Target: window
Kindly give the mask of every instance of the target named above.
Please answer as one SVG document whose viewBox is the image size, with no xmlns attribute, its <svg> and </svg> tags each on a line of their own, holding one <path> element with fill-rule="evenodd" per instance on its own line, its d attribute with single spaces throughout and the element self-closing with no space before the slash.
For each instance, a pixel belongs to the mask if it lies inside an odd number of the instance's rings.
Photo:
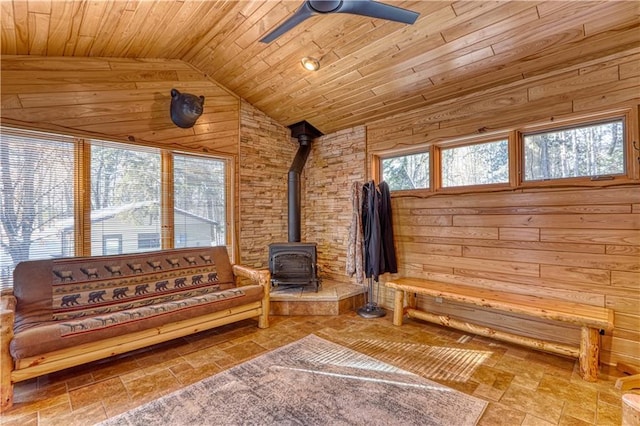
<svg viewBox="0 0 640 426">
<path fill-rule="evenodd" d="M 175 205 L 174 218 L 174 238 L 176 247 L 186 247 L 220 245 L 224 245 L 226 240 L 226 185 L 225 162 L 222 160 L 203 157 L 174 154 L 174 201 Z"/>
<path fill-rule="evenodd" d="M 187 154 L 123 143 L 83 139 L 2 127 L 0 145 L 0 287 L 10 287 L 12 271 L 19 261 L 80 255 L 107 255 L 155 250 L 165 247 L 187 247 L 231 244 L 227 224 L 233 222 L 228 204 L 231 192 L 229 175 L 233 172 L 229 159 Z"/>
<path fill-rule="evenodd" d="M 429 160 L 429 152 L 420 153 L 389 158 L 382 159 L 382 178 L 389 186 L 390 190 L 425 189 L 429 188 L 430 171 Z"/>
<path fill-rule="evenodd" d="M 529 181 L 591 176 L 590 177 L 620 175 L 625 173 L 624 125 L 623 119 L 570 128 L 527 134 L 523 134 L 524 156 L 524 180 Z"/>
<path fill-rule="evenodd" d="M 160 195 L 161 183 L 160 154 L 158 150 L 100 141 L 91 141 L 91 255 L 108 254 L 103 252 L 103 236 L 117 233 L 121 235 L 121 252 L 126 253 L 154 250 L 160 246 L 140 247 L 138 237 L 139 233 L 151 233 L 160 235 L 161 226 L 160 217 Z"/>
<path fill-rule="evenodd" d="M 504 183 L 509 183 L 509 162 L 508 139 L 496 141 L 441 149 L 441 164 L 442 186 L 446 188 L 450 187 Z"/>
<path fill-rule="evenodd" d="M 433 193 L 444 192 L 449 193 L 490 191 L 525 188 L 547 188 L 572 185 L 601 187 L 628 182 L 637 182 L 640 177 L 640 167 L 635 153 L 637 149 L 630 141 L 633 129 L 637 129 L 637 116 L 631 108 L 621 110 L 593 113 L 588 116 L 555 117 L 545 123 L 525 124 L 520 128 L 507 129 L 449 140 L 438 140 L 424 146 L 425 153 L 403 156 L 388 150 L 373 157 L 377 162 L 372 165 L 372 170 L 381 172 L 376 177 L 389 182 L 391 190 L 408 189 L 426 189 Z M 419 169 L 422 174 L 419 178 L 426 184 L 419 186 L 414 184 Z M 422 161 L 425 165 L 425 170 L 415 166 Z M 431 170 L 427 169 L 431 153 Z"/>
<path fill-rule="evenodd" d="M 73 240 L 75 227 L 74 216 L 74 146 L 71 140 L 41 133 L 33 133 L 26 135 L 15 133 L 3 128 L 0 143 L 0 285 L 10 285 L 13 268 L 20 262 L 25 260 L 66 256 L 72 256 L 76 253 L 65 245 L 65 241 Z"/>
</svg>

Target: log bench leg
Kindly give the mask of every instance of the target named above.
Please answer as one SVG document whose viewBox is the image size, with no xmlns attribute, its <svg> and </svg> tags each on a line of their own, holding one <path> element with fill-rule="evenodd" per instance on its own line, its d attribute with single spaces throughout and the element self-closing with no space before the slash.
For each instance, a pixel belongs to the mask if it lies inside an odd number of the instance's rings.
<svg viewBox="0 0 640 426">
<path fill-rule="evenodd" d="M 404 291 L 396 288 L 395 292 L 394 305 L 393 324 L 397 326 L 401 326 L 403 322 L 404 310 Z"/>
<path fill-rule="evenodd" d="M 599 332 L 597 329 L 586 327 L 581 327 L 581 333 L 579 357 L 580 374 L 583 379 L 587 381 L 593 382 L 597 381 L 599 365 L 600 337 Z"/>
</svg>

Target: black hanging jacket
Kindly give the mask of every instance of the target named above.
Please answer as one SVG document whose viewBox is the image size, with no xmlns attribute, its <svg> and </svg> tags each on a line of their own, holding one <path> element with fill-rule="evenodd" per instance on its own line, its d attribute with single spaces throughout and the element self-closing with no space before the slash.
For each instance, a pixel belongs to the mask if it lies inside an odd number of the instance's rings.
<svg viewBox="0 0 640 426">
<path fill-rule="evenodd" d="M 392 216 L 390 190 L 388 184 L 383 181 L 378 185 L 380 193 L 380 212 L 379 216 L 380 220 L 381 240 L 383 251 L 383 262 L 380 263 L 380 275 L 387 272 L 392 273 L 397 273 L 397 264 L 396 253 L 394 245 L 394 237 L 392 223 Z"/>
<path fill-rule="evenodd" d="M 364 244 L 365 276 L 368 278 L 373 277 L 377 282 L 381 269 L 381 262 L 384 262 L 384 256 L 382 252 L 382 244 L 379 212 L 380 210 L 380 195 L 373 180 L 363 185 L 362 210 L 362 221 L 364 233 Z"/>
</svg>

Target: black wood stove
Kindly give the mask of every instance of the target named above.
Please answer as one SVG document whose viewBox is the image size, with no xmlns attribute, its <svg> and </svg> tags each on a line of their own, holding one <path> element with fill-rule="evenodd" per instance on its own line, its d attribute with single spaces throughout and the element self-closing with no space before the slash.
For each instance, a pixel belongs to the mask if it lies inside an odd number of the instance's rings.
<svg viewBox="0 0 640 426">
<path fill-rule="evenodd" d="M 307 243 L 293 242 L 291 243 L 273 243 L 269 245 L 269 269 L 271 272 L 271 282 L 272 286 L 313 286 L 317 293 L 320 283 L 317 273 L 317 252 L 315 243 Z"/>
<path fill-rule="evenodd" d="M 274 243 L 269 245 L 269 268 L 271 275 L 271 282 L 273 286 L 289 285 L 300 286 L 314 286 L 317 292 L 320 282 L 317 272 L 317 252 L 316 243 L 301 243 L 301 211 L 300 176 L 308 157 L 313 139 L 323 135 L 321 132 L 305 121 L 289 126 L 292 137 L 297 138 L 299 143 L 299 147 L 288 174 L 288 243 Z"/>
</svg>

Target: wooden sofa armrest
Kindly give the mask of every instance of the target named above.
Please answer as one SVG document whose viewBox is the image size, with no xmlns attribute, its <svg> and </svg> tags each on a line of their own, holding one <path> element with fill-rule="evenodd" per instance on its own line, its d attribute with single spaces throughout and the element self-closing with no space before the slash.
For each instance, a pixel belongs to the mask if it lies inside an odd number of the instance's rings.
<svg viewBox="0 0 640 426">
<path fill-rule="evenodd" d="M 241 265 L 237 265 L 232 265 L 234 275 L 236 276 L 250 279 L 255 284 L 262 285 L 268 288 L 270 283 L 270 274 L 268 270 L 261 270 Z"/>
<path fill-rule="evenodd" d="M 260 270 L 241 265 L 234 264 L 232 267 L 233 274 L 237 277 L 247 278 L 256 284 L 261 285 L 264 289 L 264 295 L 262 301 L 262 313 L 259 318 L 258 328 L 268 328 L 269 324 L 268 318 L 270 310 L 270 274 L 269 270 Z"/>
<path fill-rule="evenodd" d="M 15 319 L 15 314 L 16 298 L 10 294 L 5 294 L 0 299 L 0 413 L 13 405 L 13 385 L 11 379 L 11 374 L 14 369 L 14 363 L 10 353 L 9 346 L 13 336 L 13 331 Z"/>
</svg>

